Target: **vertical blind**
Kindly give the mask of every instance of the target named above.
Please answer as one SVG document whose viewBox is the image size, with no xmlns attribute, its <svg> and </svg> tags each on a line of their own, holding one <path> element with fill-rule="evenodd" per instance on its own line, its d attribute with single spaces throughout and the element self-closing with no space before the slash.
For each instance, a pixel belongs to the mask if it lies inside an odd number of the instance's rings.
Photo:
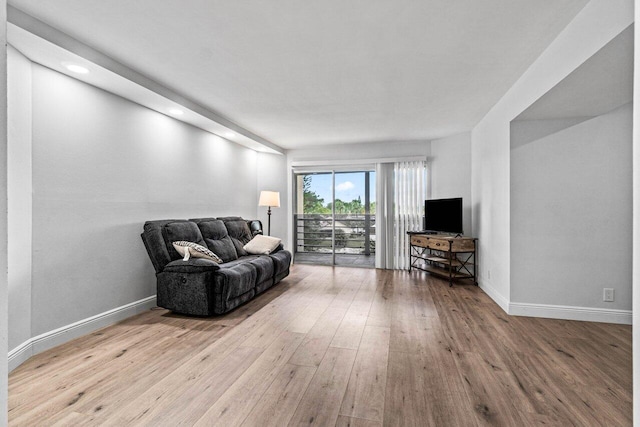
<svg viewBox="0 0 640 427">
<path fill-rule="evenodd" d="M 409 243 L 409 237 L 405 232 L 419 230 L 423 228 L 422 220 L 427 186 L 426 165 L 424 161 L 412 161 L 394 163 L 394 231 L 394 269 L 408 269 L 410 264 L 408 253 Z"/>
<path fill-rule="evenodd" d="M 414 231 L 423 229 L 422 216 L 423 218 L 424 201 L 427 196 L 427 170 L 425 161 L 407 161 L 403 162 L 378 164 L 376 169 L 377 175 L 376 238 L 376 267 L 387 269 L 408 269 L 410 264 L 408 253 L 409 241 L 406 231 Z"/>
</svg>

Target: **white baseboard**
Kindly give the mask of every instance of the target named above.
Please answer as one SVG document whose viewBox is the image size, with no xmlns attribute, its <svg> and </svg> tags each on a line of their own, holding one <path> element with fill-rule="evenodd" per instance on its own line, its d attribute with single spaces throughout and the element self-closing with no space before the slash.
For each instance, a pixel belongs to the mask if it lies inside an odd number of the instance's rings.
<svg viewBox="0 0 640 427">
<path fill-rule="evenodd" d="M 540 304 L 518 303 L 510 302 L 508 314 L 519 316 L 537 317 L 557 319 L 573 320 L 595 322 L 623 324 L 632 325 L 632 310 L 624 310 L 596 308 Z"/>
<path fill-rule="evenodd" d="M 32 350 L 32 343 L 31 339 L 29 339 L 10 351 L 9 350 L 8 357 L 8 368 L 9 372 L 18 367 L 28 359 L 34 354 Z"/>
<path fill-rule="evenodd" d="M 570 306 L 538 304 L 510 302 L 486 281 L 479 283 L 479 287 L 505 311 L 509 315 L 571 320 L 621 324 L 632 325 L 632 310 L 624 310 Z"/>
<path fill-rule="evenodd" d="M 501 294 L 491 286 L 485 282 L 479 282 L 478 285 L 497 305 L 507 314 L 509 314 L 509 301 Z"/>
<path fill-rule="evenodd" d="M 156 306 L 156 295 L 148 297 L 73 323 L 42 334 L 32 338 L 24 342 L 9 352 L 8 357 L 9 372 L 13 370 L 29 358 L 34 355 L 106 326 L 113 324 Z"/>
</svg>

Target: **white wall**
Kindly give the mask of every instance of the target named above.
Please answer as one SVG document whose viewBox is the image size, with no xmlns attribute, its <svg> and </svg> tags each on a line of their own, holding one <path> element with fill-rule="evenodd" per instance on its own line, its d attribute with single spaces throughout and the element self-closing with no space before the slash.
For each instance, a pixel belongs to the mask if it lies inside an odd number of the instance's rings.
<svg viewBox="0 0 640 427">
<path fill-rule="evenodd" d="M 640 31 L 635 31 L 634 38 L 634 90 L 633 137 L 633 275 L 632 279 L 633 297 L 633 335 L 632 340 L 633 346 L 632 350 L 633 358 L 633 403 L 634 425 L 640 425 L 640 307 L 640 65 Z M 636 21 L 640 21 L 640 0 L 635 0 L 635 15 Z"/>
<path fill-rule="evenodd" d="M 293 162 L 298 161 L 352 160 L 357 161 L 361 159 L 370 159 L 392 157 L 419 156 L 420 155 L 427 157 L 430 153 L 430 141 L 408 141 L 406 142 L 375 142 L 364 144 L 343 144 L 297 149 L 291 149 L 287 151 L 287 158 L 289 165 Z"/>
<path fill-rule="evenodd" d="M 142 298 L 155 294 L 155 275 L 140 238 L 144 220 L 228 215 L 254 216 L 256 212 L 256 153 L 210 134 L 48 69 L 33 64 L 33 248 L 32 329 L 36 335 Z"/>
<path fill-rule="evenodd" d="M 431 183 L 430 185 L 431 191 L 430 197 L 435 199 L 461 197 L 463 198 L 463 227 L 465 235 L 473 236 L 471 221 L 471 136 L 469 132 L 431 141 L 431 153 L 429 162 Z"/>
<path fill-rule="evenodd" d="M 257 191 L 258 197 L 261 190 L 274 191 L 280 192 L 280 202 L 281 206 L 278 208 L 272 208 L 271 223 L 271 236 L 277 237 L 282 239 L 285 245 L 288 241 L 287 214 L 290 208 L 289 199 L 287 191 L 287 163 L 285 155 L 258 153 L 257 168 Z M 267 232 L 267 207 L 259 207 L 254 217 L 262 221 L 265 235 Z M 291 246 L 286 248 L 290 250 Z"/>
<path fill-rule="evenodd" d="M 472 131 L 472 220 L 474 233 L 479 237 L 479 279 L 481 287 L 506 311 L 511 298 L 510 279 L 510 122 L 529 106 L 620 33 L 633 22 L 633 0 L 591 0 L 480 122 Z"/>
<path fill-rule="evenodd" d="M 628 104 L 609 113 L 570 126 L 525 144 L 512 144 L 511 157 L 511 217 L 511 303 L 558 305 L 623 310 L 631 310 L 631 292 L 632 250 L 630 230 L 632 226 L 632 105 Z M 546 129 L 550 126 L 546 121 L 512 122 L 512 143 L 520 127 Z M 604 287 L 615 289 L 615 302 L 603 302 Z M 551 126 L 558 125 L 558 120 L 552 120 Z"/>
<path fill-rule="evenodd" d="M 20 280 L 20 289 L 12 297 L 12 303 L 23 304 L 30 292 L 31 306 L 19 313 L 12 306 L 10 324 L 27 325 L 30 310 L 29 339 L 155 295 L 155 274 L 140 237 L 144 220 L 236 215 L 254 219 L 257 211 L 257 153 L 233 143 L 36 64 L 32 64 L 31 98 L 25 84 L 28 74 L 10 80 L 12 94 L 21 96 L 10 96 L 12 117 L 20 116 L 16 123 L 28 120 L 28 104 L 24 97 L 31 99 L 32 145 L 31 165 L 26 159 L 26 147 L 11 151 L 10 166 L 11 177 L 32 175 L 33 195 L 28 194 L 28 183 L 24 182 L 11 193 L 13 206 L 32 204 L 32 259 L 31 282 Z M 13 70 L 24 70 L 24 59 L 14 52 L 9 56 Z M 27 326 L 20 326 L 12 335 L 12 345 L 19 345 Z M 11 134 L 23 139 L 29 136 L 21 127 Z M 17 224 L 24 229 L 29 212 Z M 37 350 L 48 348 L 45 341 Z M 62 341 L 73 336 L 62 336 Z"/>
<path fill-rule="evenodd" d="M 8 286 L 7 265 L 8 261 L 7 242 L 7 174 L 2 173 L 0 177 L 0 426 L 7 425 L 8 373 L 8 308 L 7 304 L 8 298 Z M 7 94 L 7 64 L 6 11 L 7 5 L 5 0 L 0 0 L 0 93 Z M 7 97 L 3 95 L 0 99 L 0 170 L 5 170 L 8 163 L 7 150 Z"/>
<path fill-rule="evenodd" d="M 13 349 L 31 338 L 31 283 L 32 261 L 32 143 L 31 102 L 32 98 L 31 87 L 31 61 L 10 46 L 8 52 L 8 103 L 10 107 L 8 111 L 8 169 L 8 231 L 9 331 L 9 349 Z"/>
</svg>

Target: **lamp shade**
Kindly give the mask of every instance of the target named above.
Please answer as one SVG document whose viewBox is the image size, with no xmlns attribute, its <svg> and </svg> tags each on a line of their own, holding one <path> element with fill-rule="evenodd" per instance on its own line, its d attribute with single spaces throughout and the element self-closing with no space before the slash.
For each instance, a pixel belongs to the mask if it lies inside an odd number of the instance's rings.
<svg viewBox="0 0 640 427">
<path fill-rule="evenodd" d="M 279 192 L 273 191 L 261 191 L 259 201 L 259 206 L 280 207 L 280 197 Z"/>
</svg>

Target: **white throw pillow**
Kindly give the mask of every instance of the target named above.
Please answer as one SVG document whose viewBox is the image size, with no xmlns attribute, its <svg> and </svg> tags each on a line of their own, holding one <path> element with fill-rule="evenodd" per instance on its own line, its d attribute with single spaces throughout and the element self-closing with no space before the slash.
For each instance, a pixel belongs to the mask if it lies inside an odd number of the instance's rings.
<svg viewBox="0 0 640 427">
<path fill-rule="evenodd" d="M 193 242 L 181 241 L 177 241 L 172 243 L 177 252 L 182 256 L 184 261 L 186 261 L 192 256 L 195 258 L 203 258 L 211 260 L 217 263 L 223 263 L 223 260 L 214 253 L 207 248 L 201 245 L 197 244 Z"/>
<path fill-rule="evenodd" d="M 281 239 L 273 237 L 261 235 L 257 235 L 243 247 L 247 253 L 256 255 L 265 254 L 269 254 L 279 246 L 281 242 Z"/>
</svg>

